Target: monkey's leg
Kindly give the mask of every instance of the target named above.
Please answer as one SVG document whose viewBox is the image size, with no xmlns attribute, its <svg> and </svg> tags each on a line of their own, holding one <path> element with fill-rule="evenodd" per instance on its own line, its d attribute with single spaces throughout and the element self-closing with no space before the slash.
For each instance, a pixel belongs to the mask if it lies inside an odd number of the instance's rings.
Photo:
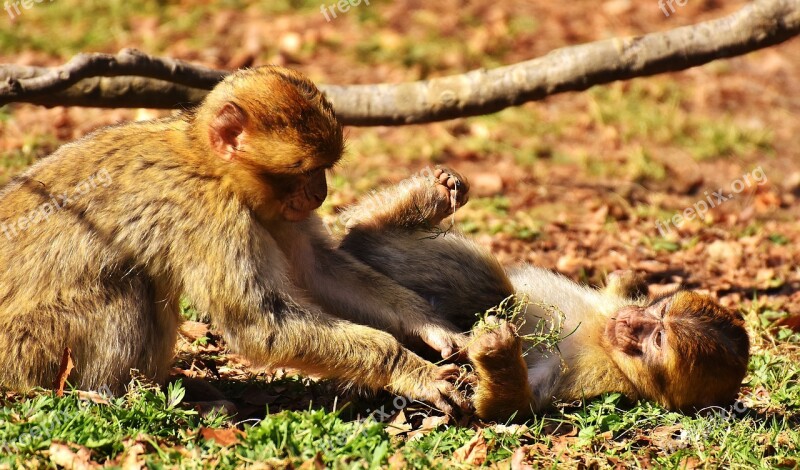
<svg viewBox="0 0 800 470">
<path fill-rule="evenodd" d="M 65 348 L 70 348 L 75 368 L 67 379 L 71 385 L 84 390 L 110 389 L 114 393 L 122 393 L 131 379 L 131 369 L 135 369 L 144 377 L 160 383 L 166 378 L 173 355 L 178 319 L 176 310 L 170 314 L 170 303 L 157 293 L 150 282 L 135 274 L 112 276 L 87 289 L 60 288 L 54 300 L 26 312 L 8 316 L 0 327 L 0 385 L 18 390 L 38 386 L 49 388 L 53 387 Z"/>
<path fill-rule="evenodd" d="M 434 178 L 415 177 L 381 192 L 376 196 L 358 204 L 352 209 L 355 221 L 341 242 L 340 249 L 349 253 L 367 265 L 421 296 L 433 306 L 436 316 L 446 319 L 455 325 L 458 331 L 468 331 L 476 321 L 476 315 L 499 304 L 502 300 L 513 294 L 514 290 L 502 267 L 487 250 L 457 233 L 443 233 L 430 230 L 431 224 L 439 222 L 452 209 L 448 205 L 452 197 L 467 197 L 468 186 L 459 175 L 451 170 L 438 170 Z"/>
<path fill-rule="evenodd" d="M 453 170 L 438 168 L 430 176 L 414 176 L 403 181 L 398 184 L 361 199 L 358 203 L 340 215 L 339 220 L 345 221 L 345 234 L 355 231 L 379 232 L 394 228 L 418 230 L 423 229 L 434 230 L 443 219 L 468 201 L 469 186 L 467 180 Z"/>
<path fill-rule="evenodd" d="M 532 415 L 533 394 L 528 379 L 528 370 L 522 355 L 521 340 L 512 324 L 508 323 L 496 323 L 495 328 L 478 334 L 468 348 L 468 355 L 475 368 L 478 382 L 473 400 L 477 415 L 482 419 L 504 421 L 516 413 L 515 418 L 525 418 Z"/>
</svg>

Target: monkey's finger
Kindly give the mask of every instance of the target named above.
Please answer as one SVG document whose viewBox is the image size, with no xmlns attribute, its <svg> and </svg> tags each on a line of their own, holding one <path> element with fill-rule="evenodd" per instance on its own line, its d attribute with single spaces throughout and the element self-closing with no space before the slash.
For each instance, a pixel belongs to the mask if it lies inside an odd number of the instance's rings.
<svg viewBox="0 0 800 470">
<path fill-rule="evenodd" d="M 468 361 L 468 351 L 466 347 L 460 347 L 457 349 L 443 350 L 441 354 L 444 361 L 455 363 L 463 363 Z"/>
<path fill-rule="evenodd" d="M 448 360 L 453 356 L 455 355 L 455 354 L 452 347 L 446 347 L 441 350 L 441 355 L 443 359 Z"/>
<path fill-rule="evenodd" d="M 434 399 L 430 400 L 430 403 L 443 412 L 451 416 L 456 417 L 461 414 L 470 413 L 472 409 L 471 402 L 462 395 L 452 384 L 446 383 L 442 388 L 441 386 L 439 396 Z"/>
<path fill-rule="evenodd" d="M 471 385 L 473 386 L 477 384 L 478 382 L 478 377 L 476 373 L 472 372 L 468 372 L 463 374 L 459 377 L 459 382 L 465 384 Z"/>
<path fill-rule="evenodd" d="M 440 399 L 432 401 L 432 405 L 444 413 L 451 416 L 455 416 L 454 410 L 453 406 L 449 403 L 444 398 L 440 398 Z"/>
<path fill-rule="evenodd" d="M 448 394 L 447 398 L 453 406 L 461 413 L 469 413 L 473 411 L 471 401 L 466 398 L 459 390 L 454 387 L 452 393 Z"/>
<path fill-rule="evenodd" d="M 461 374 L 460 367 L 454 364 L 448 364 L 439 367 L 437 371 L 437 380 L 453 381 L 457 380 Z"/>
</svg>

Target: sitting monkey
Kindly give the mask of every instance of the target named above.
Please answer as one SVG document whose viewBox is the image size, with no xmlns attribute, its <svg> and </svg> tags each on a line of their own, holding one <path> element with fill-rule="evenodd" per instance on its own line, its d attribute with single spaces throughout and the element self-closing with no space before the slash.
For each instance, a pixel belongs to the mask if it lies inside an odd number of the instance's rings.
<svg viewBox="0 0 800 470">
<path fill-rule="evenodd" d="M 62 358 L 71 355 L 75 366 L 68 377 L 69 383 L 84 390 L 105 387 L 122 394 L 134 370 L 160 385 L 168 379 L 180 322 L 180 297 L 184 293 L 198 310 L 208 313 L 231 347 L 257 364 L 294 368 L 368 389 L 386 389 L 451 411 L 466 404 L 453 383 L 460 373 L 456 365 L 435 366 L 402 346 L 397 338 L 418 338 L 446 356 L 460 347 L 453 326 L 436 323 L 430 305 L 414 293 L 370 269 L 334 246 L 314 211 L 328 195 L 325 172 L 340 160 L 344 146 L 342 129 L 329 102 L 307 77 L 286 68 L 270 66 L 237 71 L 218 84 L 197 108 L 166 119 L 122 124 L 101 129 L 43 158 L 0 190 L 0 369 L 0 389 L 24 390 L 54 385 Z"/>
<path fill-rule="evenodd" d="M 531 302 L 523 307 L 525 322 L 518 332 L 513 324 L 499 321 L 494 329 L 474 337 L 467 352 L 476 369 L 477 383 L 474 404 L 479 418 L 505 420 L 514 414 L 523 418 L 550 405 L 555 400 L 573 400 L 596 396 L 605 392 L 621 392 L 632 399 L 649 398 L 668 408 L 684 410 L 733 402 L 748 365 L 749 341 L 741 316 L 694 292 L 680 291 L 650 301 L 634 294 L 642 287 L 631 274 L 613 274 L 606 289 L 597 290 L 578 284 L 557 273 L 527 265 L 506 272 L 484 248 L 456 233 L 434 236 L 446 228 L 437 226 L 454 208 L 466 202 L 468 186 L 455 172 L 437 170 L 432 178 L 415 177 L 375 195 L 349 209 L 340 219 L 349 221 L 340 248 L 428 300 L 435 313 L 464 331 L 471 330 L 478 312 L 485 312 L 511 295 L 522 294 Z M 555 310 L 564 314 L 559 352 L 541 352 L 534 348 L 524 354 L 522 337 L 537 328 L 541 319 L 551 328 L 559 323 Z"/>
</svg>

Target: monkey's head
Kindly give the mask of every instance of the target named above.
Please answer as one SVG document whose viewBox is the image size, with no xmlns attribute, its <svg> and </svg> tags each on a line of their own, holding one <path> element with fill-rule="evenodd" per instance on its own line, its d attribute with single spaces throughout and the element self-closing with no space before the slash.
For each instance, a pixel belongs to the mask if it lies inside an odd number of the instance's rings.
<svg viewBox="0 0 800 470">
<path fill-rule="evenodd" d="M 749 341 L 742 316 L 724 308 L 708 297 L 689 291 L 679 291 L 666 297 L 657 299 L 647 306 L 625 306 L 608 320 L 605 329 L 605 336 L 612 349 L 611 354 L 613 360 L 633 384 L 639 395 L 658 402 L 667 408 L 688 411 L 714 405 L 725 405 L 734 401 L 747 369 L 749 354 Z"/>
<path fill-rule="evenodd" d="M 343 133 L 332 106 L 311 81 L 297 72 L 277 66 L 268 66 L 253 69 L 241 70 L 229 76 L 211 91 L 196 113 L 195 122 L 219 161 L 223 172 L 230 177 L 234 190 L 241 195 L 249 206 L 260 214 L 292 221 L 302 220 L 322 204 L 327 194 L 325 171 L 335 165 L 341 157 L 344 149 Z"/>
</svg>

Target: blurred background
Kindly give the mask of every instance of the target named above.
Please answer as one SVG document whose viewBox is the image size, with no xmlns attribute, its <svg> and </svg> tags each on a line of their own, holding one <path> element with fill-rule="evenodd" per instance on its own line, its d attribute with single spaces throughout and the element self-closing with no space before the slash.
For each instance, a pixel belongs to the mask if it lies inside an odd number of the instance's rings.
<svg viewBox="0 0 800 470">
<path fill-rule="evenodd" d="M 777 317 L 799 310 L 800 260 L 797 198 L 800 194 L 800 122 L 800 44 L 797 39 L 779 46 L 681 72 L 595 87 L 586 92 L 564 94 L 488 116 L 406 127 L 347 128 L 348 150 L 343 163 L 333 171 L 330 195 L 321 212 L 331 220 L 342 207 L 375 188 L 398 181 L 430 165 L 447 163 L 473 182 L 472 201 L 456 216 L 456 228 L 474 235 L 506 264 L 528 261 L 559 270 L 576 279 L 596 284 L 611 270 L 631 268 L 645 272 L 657 291 L 683 284 L 715 295 L 727 306 L 747 308 L 757 298 L 759 315 Z M 0 13 L 0 62 L 50 66 L 63 63 L 78 52 L 114 52 L 127 47 L 225 69 L 276 63 L 301 70 L 319 83 L 344 84 L 410 81 L 505 65 L 540 56 L 556 48 L 597 40 L 666 30 L 730 14 L 746 3 L 742 1 L 690 0 L 666 17 L 656 0 L 544 2 L 502 0 L 368 1 L 341 12 L 332 0 L 181 2 L 44 0 L 17 14 L 11 9 Z M 0 107 L 0 183 L 62 144 L 103 125 L 170 114 L 166 111 L 45 108 L 26 105 Z M 728 194 L 732 184 L 760 167 L 766 177 L 764 184 L 751 184 L 705 215 L 661 233 L 655 222 L 668 220 L 722 187 Z"/>
</svg>

